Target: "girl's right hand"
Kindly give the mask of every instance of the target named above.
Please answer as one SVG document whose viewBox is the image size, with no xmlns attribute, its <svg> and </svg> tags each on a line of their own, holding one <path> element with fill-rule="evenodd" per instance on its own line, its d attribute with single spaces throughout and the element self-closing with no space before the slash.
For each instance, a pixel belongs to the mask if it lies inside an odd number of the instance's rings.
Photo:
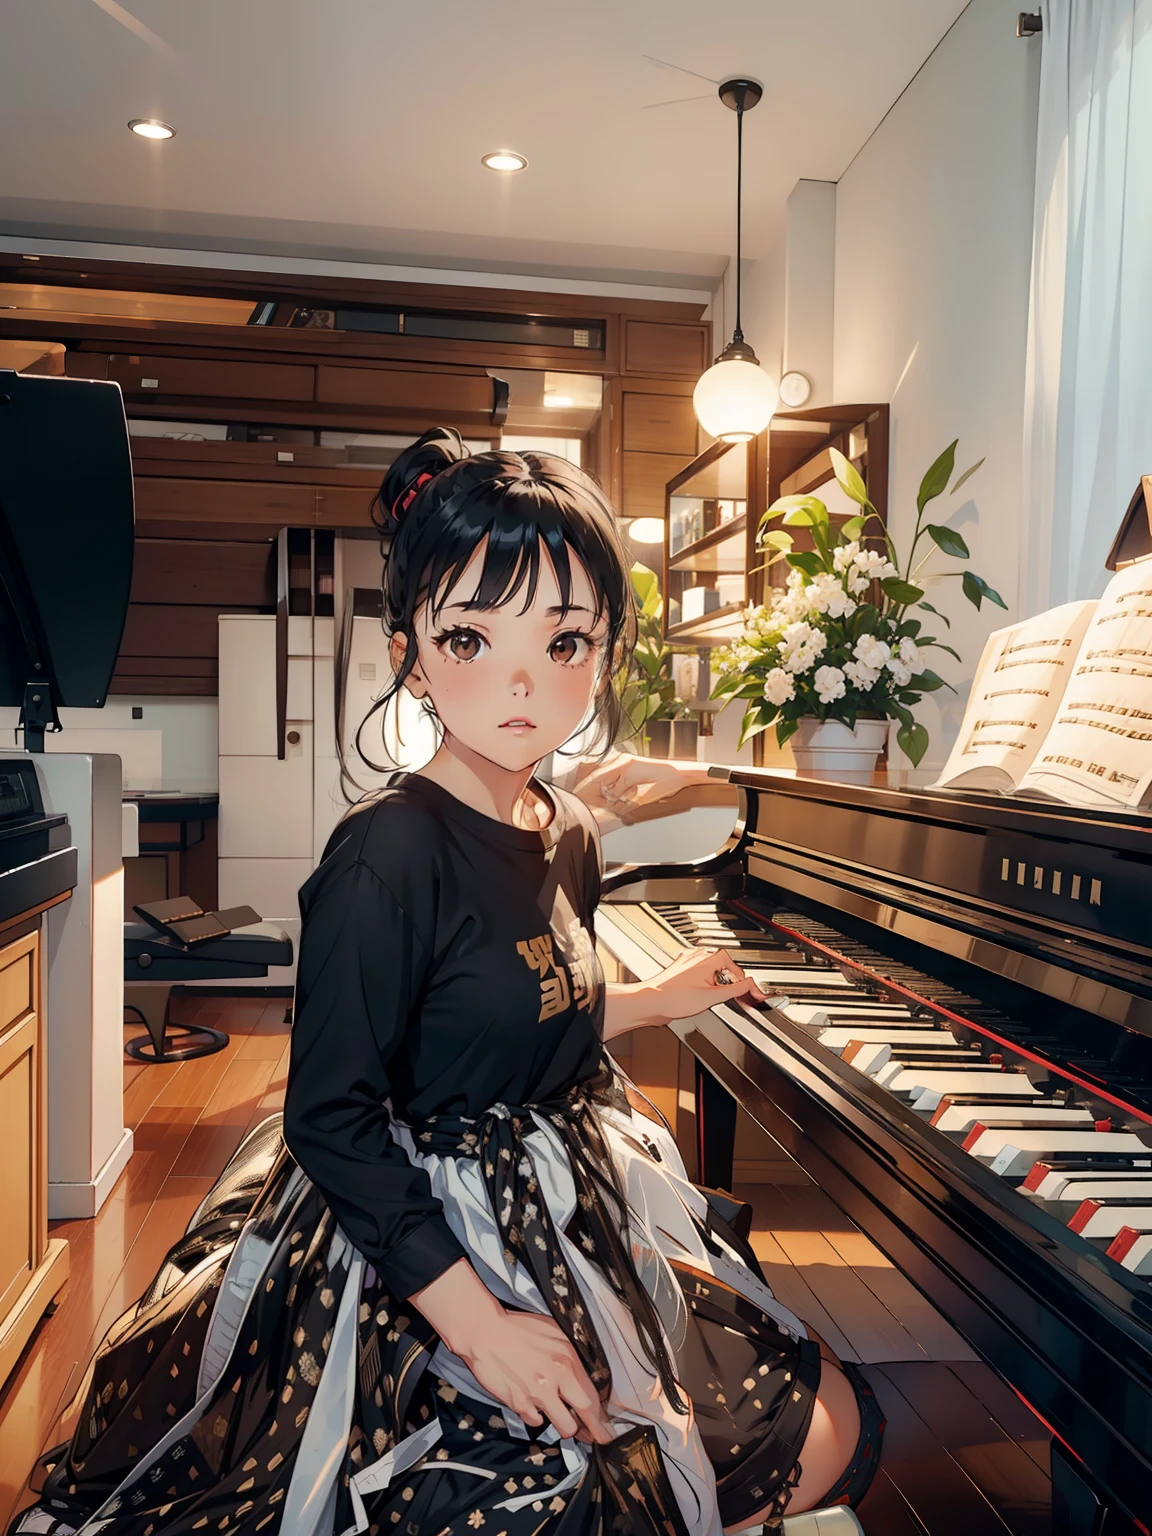
<svg viewBox="0 0 1152 1536">
<path fill-rule="evenodd" d="M 481 1386 L 518 1415 L 527 1426 L 537 1427 L 547 1418 L 561 1437 L 608 1444 L 615 1434 L 603 1413 L 600 1398 L 573 1347 L 553 1317 L 501 1308 L 497 1317 L 470 1342 L 457 1350 Z"/>
</svg>

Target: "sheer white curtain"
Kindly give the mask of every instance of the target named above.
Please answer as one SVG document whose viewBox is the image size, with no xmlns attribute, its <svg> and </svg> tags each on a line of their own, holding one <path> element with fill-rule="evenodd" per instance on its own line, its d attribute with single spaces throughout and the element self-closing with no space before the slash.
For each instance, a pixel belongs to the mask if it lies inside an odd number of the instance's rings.
<svg viewBox="0 0 1152 1536">
<path fill-rule="evenodd" d="M 1021 607 L 1025 616 L 1061 602 L 1099 594 L 1105 579 L 1103 559 L 1141 474 L 1152 473 L 1152 0 L 1042 0 L 1043 32 L 1026 402 Z"/>
</svg>

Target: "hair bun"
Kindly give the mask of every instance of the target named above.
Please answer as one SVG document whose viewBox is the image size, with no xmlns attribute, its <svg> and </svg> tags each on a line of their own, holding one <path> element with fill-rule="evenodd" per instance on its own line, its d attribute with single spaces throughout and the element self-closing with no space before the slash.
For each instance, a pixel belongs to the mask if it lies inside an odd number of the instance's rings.
<svg viewBox="0 0 1152 1536">
<path fill-rule="evenodd" d="M 384 477 L 379 493 L 380 527 L 394 531 L 422 489 L 439 473 L 470 456 L 459 433 L 455 428 L 435 427 L 426 432 L 398 455 Z"/>
</svg>

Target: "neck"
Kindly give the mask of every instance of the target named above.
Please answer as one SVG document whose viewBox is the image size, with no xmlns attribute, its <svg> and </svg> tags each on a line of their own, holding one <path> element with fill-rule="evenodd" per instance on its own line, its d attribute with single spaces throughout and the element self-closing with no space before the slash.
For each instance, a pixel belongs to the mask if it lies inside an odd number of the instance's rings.
<svg viewBox="0 0 1152 1536">
<path fill-rule="evenodd" d="M 543 824 L 531 806 L 526 790 L 537 764 L 531 764 L 521 770 L 505 769 L 473 751 L 453 736 L 447 735 L 432 760 L 419 771 L 422 776 L 431 780 L 477 811 L 512 826 L 534 829 Z"/>
</svg>

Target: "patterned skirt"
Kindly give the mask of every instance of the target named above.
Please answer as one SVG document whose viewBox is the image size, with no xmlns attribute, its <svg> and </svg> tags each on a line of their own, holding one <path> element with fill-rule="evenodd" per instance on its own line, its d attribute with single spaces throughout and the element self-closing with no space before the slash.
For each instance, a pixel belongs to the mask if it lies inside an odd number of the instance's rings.
<svg viewBox="0 0 1152 1536">
<path fill-rule="evenodd" d="M 412 1307 L 394 1297 L 338 1227 L 322 1195 L 290 1156 L 275 1115 L 246 1138 L 140 1301 L 111 1327 L 88 1370 L 73 1438 L 41 1458 L 38 1504 L 18 1517 L 12 1532 L 125 1536 L 261 1531 L 270 1536 L 469 1536 L 609 1536 L 714 1536 L 770 1505 L 785 1508 L 821 1376 L 819 1346 L 772 1295 L 745 1240 L 727 1222 L 735 1203 L 691 1185 L 667 1126 L 616 1070 L 551 1106 L 496 1107 L 484 1121 L 395 1124 L 393 1134 L 422 1167 L 484 1282 L 505 1305 L 555 1315 L 595 1380 L 618 1438 L 605 1447 L 561 1439 L 550 1424 L 531 1429 L 487 1393 Z"/>
</svg>

